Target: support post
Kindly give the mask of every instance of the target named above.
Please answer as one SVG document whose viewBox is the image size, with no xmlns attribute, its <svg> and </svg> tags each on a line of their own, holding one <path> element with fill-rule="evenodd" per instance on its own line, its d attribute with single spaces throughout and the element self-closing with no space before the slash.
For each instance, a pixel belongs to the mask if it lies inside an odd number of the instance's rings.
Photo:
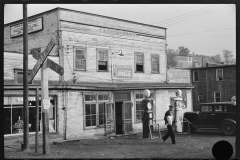
<svg viewBox="0 0 240 160">
<path fill-rule="evenodd" d="M 38 143 L 39 139 L 38 141 L 39 135 L 39 89 L 37 86 L 36 91 L 36 124 L 35 139 L 35 153 L 38 153 L 39 151 L 39 147 Z"/>
<path fill-rule="evenodd" d="M 29 148 L 29 116 L 28 99 L 28 26 L 27 9 L 27 4 L 23 4 L 23 100 L 24 98 L 23 107 L 23 123 L 24 121 L 23 128 L 23 150 L 28 150 Z"/>
<path fill-rule="evenodd" d="M 43 150 L 43 154 L 50 154 L 49 136 L 49 116 L 48 114 L 49 108 L 45 108 L 43 104 L 43 100 L 45 100 L 49 99 L 48 86 L 48 74 L 47 65 L 47 61 L 45 61 L 42 66 L 41 69 L 41 74 L 42 78 L 41 87 L 42 92 L 41 97 L 42 106 L 43 110 L 42 109 L 43 114 L 42 121 L 43 125 L 42 132 Z"/>
</svg>

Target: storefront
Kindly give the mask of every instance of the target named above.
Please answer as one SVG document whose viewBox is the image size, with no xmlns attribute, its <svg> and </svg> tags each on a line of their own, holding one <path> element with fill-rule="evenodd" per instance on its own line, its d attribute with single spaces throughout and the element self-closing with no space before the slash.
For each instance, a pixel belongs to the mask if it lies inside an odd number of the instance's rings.
<svg viewBox="0 0 240 160">
<path fill-rule="evenodd" d="M 9 135 L 22 133 L 23 129 L 23 119 L 22 115 L 23 109 L 23 97 L 17 96 L 4 96 L 4 135 Z M 29 106 L 28 104 L 29 110 L 29 132 L 35 132 L 36 130 L 36 98 L 30 95 L 29 100 Z M 57 119 L 56 120 L 57 114 L 56 100 L 54 97 L 50 97 L 50 101 L 51 105 L 49 109 L 49 132 L 55 132 L 57 131 L 57 127 L 56 123 Z M 40 96 L 39 105 L 39 130 L 41 133 L 42 129 L 42 111 L 41 102 L 41 98 Z"/>
</svg>

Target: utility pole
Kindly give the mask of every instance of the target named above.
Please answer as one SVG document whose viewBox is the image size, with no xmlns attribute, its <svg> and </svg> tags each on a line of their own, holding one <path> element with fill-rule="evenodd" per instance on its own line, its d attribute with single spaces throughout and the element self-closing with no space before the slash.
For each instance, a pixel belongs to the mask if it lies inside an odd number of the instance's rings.
<svg viewBox="0 0 240 160">
<path fill-rule="evenodd" d="M 24 102 L 23 107 L 23 123 L 24 121 L 23 128 L 23 142 L 24 142 L 23 146 L 23 150 L 28 150 L 29 148 L 29 116 L 28 99 L 28 26 L 27 9 L 27 4 L 23 4 L 23 95 Z"/>
<path fill-rule="evenodd" d="M 39 147 L 38 143 L 38 139 L 39 133 L 38 135 L 39 129 L 39 89 L 37 86 L 36 91 L 36 124 L 35 139 L 35 153 L 38 153 Z"/>
</svg>

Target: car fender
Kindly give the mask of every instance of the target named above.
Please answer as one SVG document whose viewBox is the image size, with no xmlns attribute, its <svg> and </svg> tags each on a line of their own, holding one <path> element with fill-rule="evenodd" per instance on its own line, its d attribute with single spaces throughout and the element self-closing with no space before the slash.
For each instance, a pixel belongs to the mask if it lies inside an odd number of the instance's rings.
<svg viewBox="0 0 240 160">
<path fill-rule="evenodd" d="M 220 124 L 220 128 L 221 126 L 224 122 L 229 121 L 235 124 L 236 126 L 236 121 L 232 119 L 224 119 Z"/>
</svg>

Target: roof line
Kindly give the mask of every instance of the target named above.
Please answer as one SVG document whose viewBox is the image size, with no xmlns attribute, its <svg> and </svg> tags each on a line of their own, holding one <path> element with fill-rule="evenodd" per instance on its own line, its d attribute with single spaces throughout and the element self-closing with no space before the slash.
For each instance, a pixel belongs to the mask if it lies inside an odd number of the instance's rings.
<svg viewBox="0 0 240 160">
<path fill-rule="evenodd" d="M 148 24 L 141 23 L 127 20 L 116 18 L 106 16 L 90 13 L 85 12 L 81 11 L 78 11 L 70 9 L 63 8 L 59 7 L 52 9 L 38 14 L 27 17 L 30 19 L 44 14 L 57 10 L 65 10 L 73 12 L 76 12 L 84 14 L 98 16 L 98 17 L 102 17 L 106 18 L 113 19 L 121 21 L 133 23 L 143 25 L 157 28 L 166 29 L 167 29 L 167 28 L 156 26 Z M 24 19 L 21 19 L 19 20 L 5 24 L 4 23 L 4 27 L 6 25 L 10 25 L 14 23 L 19 23 Z"/>
</svg>

